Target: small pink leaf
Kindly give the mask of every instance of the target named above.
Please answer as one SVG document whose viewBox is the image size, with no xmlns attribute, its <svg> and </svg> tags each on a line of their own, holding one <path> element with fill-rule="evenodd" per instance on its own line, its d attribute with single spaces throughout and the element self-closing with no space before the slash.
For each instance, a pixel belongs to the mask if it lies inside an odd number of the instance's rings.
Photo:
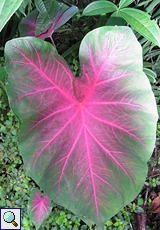
<svg viewBox="0 0 160 230">
<path fill-rule="evenodd" d="M 34 189 L 32 192 L 31 197 L 31 203 L 30 207 L 31 205 L 30 212 L 31 212 L 30 215 L 32 216 L 32 220 L 33 220 L 35 225 L 36 225 L 38 229 L 39 227 L 48 216 L 49 214 L 49 209 L 50 205 L 49 201 L 49 197 L 45 195 L 44 197 L 41 197 L 39 192 Z"/>
</svg>

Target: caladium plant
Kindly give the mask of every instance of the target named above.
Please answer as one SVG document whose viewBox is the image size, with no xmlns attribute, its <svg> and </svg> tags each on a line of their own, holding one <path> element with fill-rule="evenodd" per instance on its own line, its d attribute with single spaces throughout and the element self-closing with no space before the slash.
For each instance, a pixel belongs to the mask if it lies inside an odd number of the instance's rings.
<svg viewBox="0 0 160 230">
<path fill-rule="evenodd" d="M 42 0 L 38 0 L 34 3 L 36 3 L 37 9 L 33 11 L 24 18 L 22 20 L 19 25 L 19 29 L 21 37 L 22 36 L 33 36 L 43 40 L 48 37 L 52 40 L 52 36 L 53 32 L 59 28 L 64 24 L 73 16 L 79 11 L 77 7 L 75 6 L 71 6 L 70 8 L 66 5 L 64 3 L 60 3 L 54 0 L 46 0 L 43 2 Z"/>
<path fill-rule="evenodd" d="M 156 133 L 157 111 L 155 99 L 148 79 L 142 70 L 142 49 L 131 29 L 127 27 L 109 27 L 105 26 L 92 31 L 85 36 L 81 44 L 80 49 L 81 77 L 76 79 L 64 59 L 59 55 L 51 44 L 36 38 L 30 37 L 14 39 L 8 42 L 5 47 L 6 69 L 8 76 L 6 85 L 10 104 L 20 123 L 19 146 L 26 168 L 31 176 L 52 200 L 84 218 L 88 218 L 101 227 L 111 217 L 135 198 L 143 186 L 147 172 L 147 162 L 153 151 Z"/>
</svg>

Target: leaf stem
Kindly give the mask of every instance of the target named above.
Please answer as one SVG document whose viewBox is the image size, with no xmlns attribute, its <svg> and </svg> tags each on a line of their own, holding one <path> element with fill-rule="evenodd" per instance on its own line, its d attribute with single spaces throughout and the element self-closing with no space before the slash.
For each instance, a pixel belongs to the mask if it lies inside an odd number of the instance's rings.
<svg viewBox="0 0 160 230">
<path fill-rule="evenodd" d="M 50 37 L 51 41 L 57 52 L 57 49 L 52 37 L 51 35 Z"/>
</svg>

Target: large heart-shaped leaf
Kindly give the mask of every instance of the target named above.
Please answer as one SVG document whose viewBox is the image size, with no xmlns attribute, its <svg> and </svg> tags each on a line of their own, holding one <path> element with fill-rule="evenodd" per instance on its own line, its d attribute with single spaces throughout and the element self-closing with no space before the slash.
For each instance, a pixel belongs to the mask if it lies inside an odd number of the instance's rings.
<svg viewBox="0 0 160 230">
<path fill-rule="evenodd" d="M 106 220 L 115 214 L 124 206 L 133 200 L 140 191 L 144 183 L 147 172 L 147 162 L 152 153 L 155 142 L 156 124 L 158 115 L 154 96 L 149 81 L 142 70 L 142 49 L 130 28 L 126 27 L 102 27 L 88 33 L 83 40 L 80 47 L 80 58 L 82 71 L 80 78 L 75 78 L 64 59 L 58 55 L 54 47 L 50 44 L 36 38 L 20 38 L 9 41 L 5 47 L 6 69 L 8 73 L 7 90 L 11 107 L 20 121 L 19 146 L 26 168 L 31 176 L 54 202 L 63 206 L 81 216 L 86 216 L 102 227 Z"/>
</svg>

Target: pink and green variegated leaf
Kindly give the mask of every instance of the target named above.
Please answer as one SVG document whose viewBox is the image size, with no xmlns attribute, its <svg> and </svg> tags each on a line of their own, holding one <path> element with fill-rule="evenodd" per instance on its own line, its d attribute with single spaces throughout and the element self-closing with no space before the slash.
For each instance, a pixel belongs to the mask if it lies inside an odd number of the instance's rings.
<svg viewBox="0 0 160 230">
<path fill-rule="evenodd" d="M 36 9 L 20 21 L 19 28 L 20 34 L 22 37 L 25 36 L 31 36 L 36 37 L 43 40 L 48 37 L 51 37 L 54 31 L 61 27 L 64 24 L 79 11 L 77 7 L 75 6 L 73 6 L 68 9 L 65 6 L 65 4 L 61 5 L 60 3 L 55 2 L 56 7 L 55 9 L 56 11 L 55 16 L 53 19 L 53 14 L 52 12 L 52 17 L 51 19 L 48 15 L 48 13 L 39 13 Z"/>
<path fill-rule="evenodd" d="M 42 7 L 38 6 L 38 8 L 40 11 L 40 12 L 37 18 L 36 22 L 36 26 L 35 31 L 36 29 L 36 35 L 38 35 L 45 32 L 49 28 L 51 24 L 55 24 L 57 21 L 61 16 L 69 7 L 63 3 L 58 2 L 54 0 L 48 0 L 43 3 L 43 1 L 41 0 L 36 2 L 38 3 L 38 2 L 44 5 Z"/>
<path fill-rule="evenodd" d="M 27 36 L 31 36 L 36 37 L 35 33 L 36 19 L 38 15 L 38 11 L 36 10 L 35 10 L 32 12 L 24 18 L 21 21 L 19 25 L 19 28 L 20 34 L 22 37 Z M 44 38 L 48 37 L 48 31 L 50 34 L 50 29 L 48 30 L 44 33 L 39 35 L 38 37 L 37 35 L 37 38 L 42 39 L 46 39 Z"/>
<path fill-rule="evenodd" d="M 46 195 L 42 197 L 41 196 L 39 192 L 35 189 L 33 189 L 31 193 L 30 201 L 29 202 L 28 211 L 30 215 L 31 219 L 36 227 L 36 229 L 38 229 L 45 219 L 49 216 L 50 206 L 49 197 Z"/>
<path fill-rule="evenodd" d="M 7 90 L 11 107 L 20 121 L 19 146 L 25 165 L 30 175 L 54 202 L 64 206 L 75 213 L 88 218 L 101 227 L 110 217 L 114 215 L 124 206 L 133 200 L 141 190 L 147 174 L 147 162 L 153 151 L 156 133 L 157 111 L 155 99 L 149 81 L 142 70 L 142 50 L 131 29 L 127 27 L 102 27 L 88 33 L 83 40 L 80 47 L 81 77 L 75 78 L 67 64 L 62 57 L 58 55 L 54 47 L 50 44 L 35 38 L 20 38 L 9 41 L 5 46 L 6 68 L 8 73 Z"/>
</svg>

